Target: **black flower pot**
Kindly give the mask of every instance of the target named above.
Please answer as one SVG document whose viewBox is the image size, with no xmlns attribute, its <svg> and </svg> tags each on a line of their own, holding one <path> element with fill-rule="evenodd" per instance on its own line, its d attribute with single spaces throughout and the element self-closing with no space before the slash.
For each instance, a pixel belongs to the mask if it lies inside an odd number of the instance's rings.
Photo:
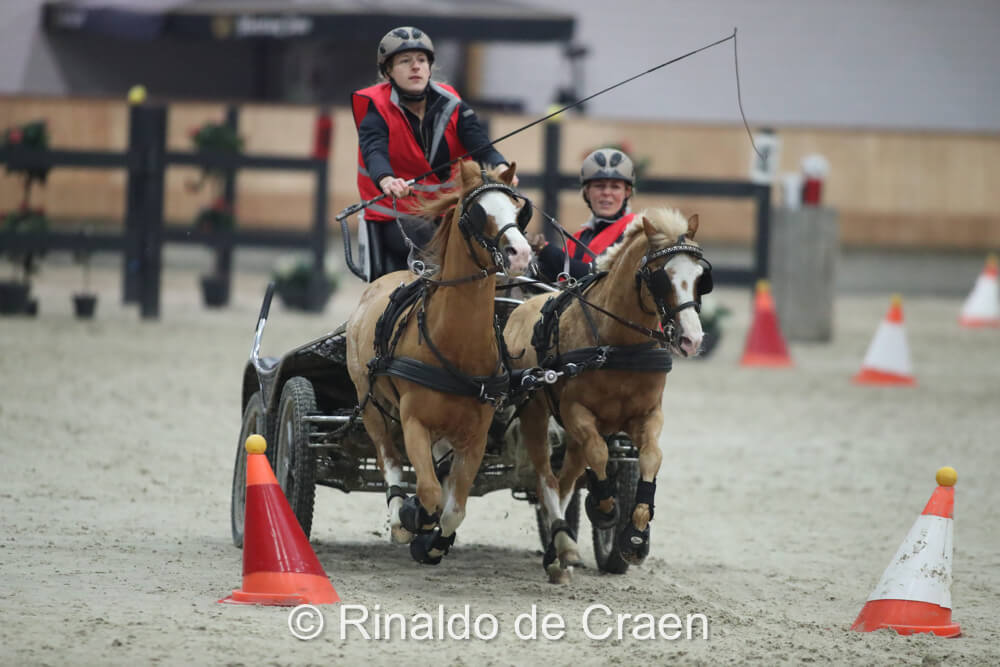
<svg viewBox="0 0 1000 667">
<path fill-rule="evenodd" d="M 209 275 L 201 277 L 201 285 L 204 304 L 208 307 L 217 308 L 227 306 L 229 299 L 229 282 L 226 277 L 215 275 Z"/>
<path fill-rule="evenodd" d="M 74 310 L 76 317 L 82 319 L 92 319 L 95 313 L 97 302 L 97 295 L 89 293 L 81 293 L 73 295 Z"/>
<path fill-rule="evenodd" d="M 26 282 L 14 281 L 0 281 L 0 314 L 35 314 L 30 312 L 30 305 L 33 300 L 29 300 L 30 285 Z M 35 312 L 37 312 L 37 302 L 35 302 Z"/>
<path fill-rule="evenodd" d="M 322 313 L 333 291 L 332 285 L 325 281 L 315 282 L 311 280 L 310 284 L 303 284 L 297 283 L 277 285 L 276 291 L 285 307 L 312 313 Z"/>
</svg>

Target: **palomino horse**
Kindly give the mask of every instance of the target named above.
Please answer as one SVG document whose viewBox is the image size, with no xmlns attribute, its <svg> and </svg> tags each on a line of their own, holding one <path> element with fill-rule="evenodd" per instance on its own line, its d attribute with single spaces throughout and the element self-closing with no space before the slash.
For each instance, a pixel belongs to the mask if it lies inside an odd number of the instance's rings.
<svg viewBox="0 0 1000 667">
<path fill-rule="evenodd" d="M 581 563 L 575 539 L 563 517 L 579 477 L 589 466 L 590 488 L 586 506 L 591 522 L 599 528 L 611 528 L 617 523 L 619 502 L 632 503 L 632 520 L 615 539 L 625 561 L 638 564 L 648 554 L 656 475 L 663 459 L 658 442 L 663 422 L 661 403 L 671 351 L 687 356 L 698 354 L 703 334 L 699 317 L 700 295 L 711 290 L 711 268 L 693 241 L 698 225 L 697 215 L 688 220 L 674 209 L 658 209 L 642 213 L 626 230 L 622 240 L 597 260 L 597 271 L 583 295 L 563 294 L 561 300 L 542 294 L 515 308 L 504 331 L 513 367 L 554 369 L 563 375 L 554 385 L 533 395 L 521 409 L 520 424 L 523 441 L 538 476 L 540 502 L 553 539 L 542 563 L 554 583 L 567 582 L 571 567 Z M 613 498 L 606 472 L 608 452 L 604 436 L 625 430 L 639 451 L 640 479 L 635 499 Z M 547 435 L 548 420 L 553 411 L 567 432 L 567 448 L 558 483 L 551 469 Z"/>
<path fill-rule="evenodd" d="M 432 278 L 425 274 L 415 279 L 406 270 L 388 274 L 369 284 L 347 324 L 347 367 L 356 389 L 366 431 L 374 444 L 378 464 L 389 489 L 387 496 L 392 541 L 410 544 L 411 555 L 420 563 L 437 564 L 454 541 L 456 529 L 464 519 L 466 501 L 484 454 L 488 429 L 497 405 L 505 398 L 510 382 L 501 358 L 500 333 L 494 322 L 495 274 L 505 270 L 518 275 L 528 267 L 532 251 L 522 232 L 531 216 L 530 204 L 511 188 L 515 165 L 489 177 L 475 162 L 466 161 L 455 170 L 456 188 L 424 203 L 423 214 L 433 217 L 447 212 L 427 250 L 431 262 L 440 266 Z M 401 436 L 416 479 L 416 496 L 407 497 L 402 489 L 403 461 L 396 443 Z M 449 473 L 435 463 L 434 453 L 453 451 Z"/>
</svg>

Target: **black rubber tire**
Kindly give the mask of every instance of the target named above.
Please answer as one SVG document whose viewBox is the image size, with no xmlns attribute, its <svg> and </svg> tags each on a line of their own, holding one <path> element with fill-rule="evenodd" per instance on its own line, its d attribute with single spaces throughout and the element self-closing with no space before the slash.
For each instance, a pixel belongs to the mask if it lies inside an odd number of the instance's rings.
<svg viewBox="0 0 1000 667">
<path fill-rule="evenodd" d="M 579 537 L 580 513 L 580 507 L 581 497 L 578 489 L 574 489 L 572 497 L 567 507 L 565 514 L 565 518 L 569 526 L 577 538 Z M 541 546 L 543 552 L 548 548 L 551 537 L 548 526 L 544 520 L 540 501 L 535 505 L 536 519 Z"/>
<path fill-rule="evenodd" d="M 260 392 L 258 391 L 251 396 L 243 412 L 242 423 L 237 445 L 231 493 L 231 523 L 232 537 L 234 544 L 237 548 L 242 548 L 243 544 L 246 493 L 246 458 L 245 441 L 250 435 L 258 434 L 264 437 L 268 444 L 268 450 L 272 449 L 272 435 Z"/>
<path fill-rule="evenodd" d="M 276 411 L 275 430 L 274 473 L 307 539 L 310 534 L 314 508 L 316 455 L 309 445 L 310 426 L 303 417 L 317 412 L 314 390 L 311 383 L 305 377 L 291 377 L 284 385 Z"/>
<path fill-rule="evenodd" d="M 593 548 L 599 571 L 615 574 L 624 574 L 630 565 L 622 558 L 617 543 L 617 537 L 627 523 L 631 521 L 631 509 L 635 500 L 639 475 L 638 461 L 634 459 L 612 460 L 608 462 L 607 471 L 612 487 L 612 492 L 620 508 L 619 519 L 615 527 L 601 530 L 592 526 Z"/>
</svg>

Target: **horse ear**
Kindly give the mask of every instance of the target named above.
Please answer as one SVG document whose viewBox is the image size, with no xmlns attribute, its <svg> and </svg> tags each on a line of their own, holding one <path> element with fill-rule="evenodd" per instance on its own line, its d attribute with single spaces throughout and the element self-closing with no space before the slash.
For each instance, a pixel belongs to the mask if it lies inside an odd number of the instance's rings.
<svg viewBox="0 0 1000 667">
<path fill-rule="evenodd" d="M 642 216 L 642 221 L 644 232 L 647 238 L 652 238 L 657 232 L 653 225 L 645 215 Z"/>
<path fill-rule="evenodd" d="M 686 234 L 688 238 L 693 240 L 698 229 L 699 223 L 699 218 L 698 214 L 694 214 L 688 218 L 688 230 Z"/>
<path fill-rule="evenodd" d="M 508 185 L 512 184 L 514 176 L 516 172 L 516 162 L 511 162 L 507 168 L 499 174 L 499 179 Z"/>
</svg>

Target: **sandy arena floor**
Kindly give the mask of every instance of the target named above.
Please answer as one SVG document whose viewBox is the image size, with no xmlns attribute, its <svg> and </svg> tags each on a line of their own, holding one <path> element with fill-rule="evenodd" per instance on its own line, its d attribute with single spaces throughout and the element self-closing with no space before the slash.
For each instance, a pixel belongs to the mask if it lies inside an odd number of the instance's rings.
<svg viewBox="0 0 1000 667">
<path fill-rule="evenodd" d="M 719 299 L 732 309 L 721 348 L 709 360 L 677 363 L 667 383 L 664 446 L 651 558 L 622 577 L 598 573 L 586 532 L 581 541 L 588 564 L 566 588 L 545 584 L 532 509 L 501 491 L 472 501 L 453 553 L 437 569 L 415 565 L 406 549 L 388 544 L 382 496 L 318 489 L 313 547 L 344 602 L 411 616 L 420 611 L 494 615 L 500 632 L 494 640 L 366 641 L 355 633 L 340 640 L 339 607 L 326 608 L 326 632 L 309 643 L 290 636 L 287 609 L 223 606 L 215 601 L 240 585 L 241 553 L 230 543 L 229 487 L 240 419 L 239 387 L 266 275 L 239 273 L 233 306 L 215 313 L 201 308 L 193 269 L 167 271 L 160 322 L 141 322 L 135 309 L 120 307 L 119 276 L 111 267 L 94 276 L 102 295 L 95 322 L 81 323 L 70 316 L 77 269 L 49 265 L 35 283 L 42 309 L 37 319 L 0 318 L 0 453 L 4 462 L 0 546 L 0 662 L 7 664 L 328 664 L 581 665 L 788 663 L 919 665 L 1000 663 L 1000 533 L 997 528 L 1000 331 L 963 331 L 955 324 L 960 298 L 912 298 L 905 301 L 906 324 L 919 386 L 911 389 L 862 388 L 849 383 L 888 304 L 887 295 L 842 297 L 837 301 L 835 342 L 828 345 L 793 345 L 794 370 L 743 369 L 737 365 L 750 315 L 746 291 L 719 290 Z M 952 599 L 962 638 L 902 637 L 888 631 L 859 635 L 848 628 L 935 486 L 933 473 L 944 464 L 958 469 Z M 709 639 L 587 640 L 580 624 L 585 608 L 601 602 L 616 613 L 703 614 L 709 619 Z M 273 308 L 263 351 L 276 356 L 346 320 L 360 287 L 352 280 L 319 318 Z M 563 617 L 567 632 L 562 640 L 521 640 L 514 633 L 515 618 L 533 608 Z"/>
</svg>

